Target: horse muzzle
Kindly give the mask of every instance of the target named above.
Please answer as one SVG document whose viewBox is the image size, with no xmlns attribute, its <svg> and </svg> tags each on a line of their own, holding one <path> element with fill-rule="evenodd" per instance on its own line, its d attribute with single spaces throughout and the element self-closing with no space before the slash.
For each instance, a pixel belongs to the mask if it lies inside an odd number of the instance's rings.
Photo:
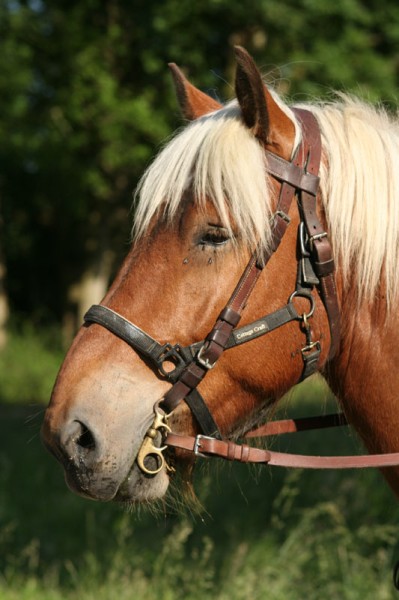
<svg viewBox="0 0 399 600">
<path fill-rule="evenodd" d="M 46 418 L 42 428 L 42 440 L 47 449 L 60 461 L 64 468 L 66 482 L 71 491 L 87 498 L 104 501 L 139 501 L 155 499 L 163 495 L 168 487 L 167 467 L 163 454 L 163 447 L 157 447 L 162 441 L 162 432 L 167 426 L 159 412 L 144 439 L 143 446 L 139 449 L 141 469 L 138 465 L 137 449 L 131 446 L 122 448 L 118 441 L 108 447 L 103 441 L 104 437 L 85 421 L 73 418 L 64 423 L 60 428 L 54 429 L 50 418 Z"/>
</svg>

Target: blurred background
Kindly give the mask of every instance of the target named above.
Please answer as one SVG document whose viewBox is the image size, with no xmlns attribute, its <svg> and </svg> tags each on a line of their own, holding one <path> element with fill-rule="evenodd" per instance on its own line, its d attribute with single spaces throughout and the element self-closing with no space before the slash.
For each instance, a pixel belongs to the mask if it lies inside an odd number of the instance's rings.
<svg viewBox="0 0 399 600">
<path fill-rule="evenodd" d="M 254 57 L 270 83 L 291 101 L 328 99 L 334 90 L 345 90 L 396 111 L 399 79 L 399 5 L 396 0 L 223 0 L 79 0 L 0 0 L 0 599 L 21 599 L 157 598 L 284 599 L 384 599 L 394 597 L 391 570 L 398 553 L 399 514 L 395 499 L 378 473 L 298 473 L 211 466 L 201 470 L 195 487 L 206 510 L 196 518 L 164 505 L 156 515 L 126 511 L 111 505 L 100 505 L 74 497 L 65 487 L 61 470 L 39 444 L 40 423 L 60 362 L 89 305 L 100 300 L 129 246 L 132 194 L 143 170 L 168 136 L 182 124 L 166 63 L 178 62 L 195 85 L 224 102 L 234 96 L 234 44 L 243 45 Z M 349 433 L 322 433 L 280 442 L 291 449 L 319 453 L 356 452 L 357 440 Z M 299 387 L 282 405 L 282 410 L 304 414 L 336 407 L 321 379 Z"/>
</svg>

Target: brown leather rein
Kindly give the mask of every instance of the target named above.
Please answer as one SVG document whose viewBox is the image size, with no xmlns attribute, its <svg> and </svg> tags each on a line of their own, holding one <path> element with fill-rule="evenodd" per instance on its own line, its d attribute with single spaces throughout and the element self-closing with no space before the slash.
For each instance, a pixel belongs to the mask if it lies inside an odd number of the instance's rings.
<svg viewBox="0 0 399 600">
<path fill-rule="evenodd" d="M 272 451 L 242 444 L 237 444 L 228 440 L 220 440 L 202 435 L 192 436 L 186 436 L 168 433 L 165 443 L 170 446 L 192 452 L 197 456 L 204 457 L 215 456 L 226 460 L 283 467 L 313 469 L 344 469 L 377 468 L 395 466 L 399 465 L 399 453 L 392 453 L 369 455 L 331 456 L 313 456 Z M 347 421 L 342 413 L 336 413 L 322 416 L 274 421 L 247 433 L 243 438 L 258 438 L 331 427 L 347 425 Z"/>
<path fill-rule="evenodd" d="M 298 321 L 305 334 L 306 340 L 301 352 L 304 366 L 301 379 L 305 379 L 320 368 L 321 341 L 314 340 L 310 323 L 315 307 L 312 291 L 317 289 L 327 313 L 330 330 L 330 359 L 337 353 L 340 336 L 340 314 L 334 279 L 334 262 L 328 237 L 319 220 L 316 207 L 319 184 L 318 174 L 321 156 L 321 144 L 319 128 L 315 118 L 310 112 L 302 109 L 292 109 L 302 127 L 302 139 L 291 163 L 267 151 L 267 171 L 281 183 L 277 207 L 272 220 L 272 243 L 268 254 L 254 252 L 229 301 L 220 314 L 213 328 L 204 340 L 185 347 L 175 344 L 161 344 L 125 318 L 107 307 L 100 305 L 91 306 L 84 318 L 86 324 L 98 323 L 122 339 L 152 363 L 161 376 L 173 384 L 162 400 L 154 406 L 154 422 L 145 437 L 137 458 L 140 469 L 148 475 L 154 475 L 167 465 L 163 453 L 167 447 L 182 449 L 198 456 L 215 456 L 247 463 L 257 463 L 288 467 L 334 469 L 341 468 L 385 467 L 399 465 L 399 453 L 361 456 L 308 456 L 275 452 L 222 439 L 217 425 L 197 387 L 226 349 L 248 342 L 292 321 Z M 262 271 L 279 245 L 290 222 L 288 215 L 294 195 L 297 199 L 300 218 L 298 237 L 298 273 L 296 287 L 285 306 L 243 327 L 237 327 L 248 299 Z M 314 418 L 271 422 L 246 434 L 245 438 L 260 437 L 308 429 L 348 424 L 342 414 Z M 170 415 L 183 399 L 187 403 L 199 425 L 202 434 L 191 436 L 173 433 L 167 423 Z M 308 313 L 298 314 L 293 301 L 298 296 L 309 300 Z M 171 371 L 164 367 L 172 362 L 175 368 Z M 159 448 L 159 439 L 163 439 L 165 445 Z"/>
</svg>

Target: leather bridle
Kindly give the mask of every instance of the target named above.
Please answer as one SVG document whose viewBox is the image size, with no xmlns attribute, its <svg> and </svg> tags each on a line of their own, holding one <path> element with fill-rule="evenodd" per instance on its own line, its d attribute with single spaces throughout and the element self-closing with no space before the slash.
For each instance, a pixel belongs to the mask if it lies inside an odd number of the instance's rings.
<svg viewBox="0 0 399 600">
<path fill-rule="evenodd" d="M 85 324 L 96 323 L 104 327 L 127 343 L 146 359 L 172 386 L 154 408 L 155 418 L 145 437 L 137 458 L 140 469 L 148 475 L 154 475 L 167 465 L 162 452 L 168 447 L 180 448 L 201 456 L 218 456 L 226 459 L 294 467 L 325 468 L 348 468 L 370 466 L 391 466 L 399 463 L 399 453 L 361 457 L 310 457 L 272 452 L 222 439 L 218 426 L 197 388 L 206 375 L 215 365 L 225 350 L 241 345 L 266 334 L 292 321 L 298 321 L 305 335 L 305 342 L 301 352 L 303 363 L 302 380 L 320 368 L 321 340 L 313 340 L 311 318 L 315 309 L 315 301 L 312 292 L 316 287 L 327 313 L 330 331 L 329 360 L 337 353 L 340 336 L 340 314 L 334 278 L 334 262 L 330 243 L 317 214 L 318 176 L 321 157 L 321 142 L 318 124 L 313 114 L 306 110 L 294 108 L 294 112 L 302 128 L 302 139 L 290 163 L 266 150 L 267 172 L 280 183 L 280 192 L 276 210 L 271 222 L 272 240 L 268 252 L 255 251 L 228 301 L 205 340 L 183 347 L 178 344 L 161 344 L 137 326 L 109 308 L 101 305 L 93 305 L 84 317 Z M 285 306 L 243 327 L 237 327 L 243 311 L 261 273 L 280 243 L 290 222 L 288 215 L 294 195 L 296 196 L 300 218 L 298 234 L 298 272 L 296 286 Z M 168 417 L 183 400 L 188 404 L 201 430 L 198 436 L 186 436 L 173 433 L 168 424 Z M 245 435 L 256 437 L 304 429 L 304 421 L 283 421 L 270 423 Z M 304 420 L 307 425 L 322 427 L 347 423 L 342 415 L 331 415 L 311 422 Z M 296 297 L 306 298 L 309 303 L 308 313 L 299 314 L 293 302 Z M 166 445 L 159 448 L 160 433 Z M 166 368 L 172 363 L 174 369 Z"/>
</svg>

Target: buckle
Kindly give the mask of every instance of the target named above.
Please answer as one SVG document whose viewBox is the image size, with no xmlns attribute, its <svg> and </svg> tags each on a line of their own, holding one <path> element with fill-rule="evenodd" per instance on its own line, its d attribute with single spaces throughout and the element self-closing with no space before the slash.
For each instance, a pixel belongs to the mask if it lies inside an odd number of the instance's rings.
<svg viewBox="0 0 399 600">
<path fill-rule="evenodd" d="M 309 247 L 312 252 L 313 250 L 315 240 L 316 241 L 324 238 L 328 236 L 327 232 L 323 232 L 309 237 L 308 243 L 309 241 Z"/>
<path fill-rule="evenodd" d="M 307 233 L 305 224 L 302 220 L 299 225 L 298 235 L 300 247 L 301 256 L 306 258 L 310 257 L 310 253 L 307 247 L 309 239 Z"/>
<path fill-rule="evenodd" d="M 209 458 L 209 455 L 204 454 L 200 452 L 201 444 L 201 440 L 205 439 L 208 440 L 213 440 L 214 438 L 200 434 L 198 434 L 195 439 L 193 451 L 195 455 L 204 458 Z"/>
<path fill-rule="evenodd" d="M 321 346 L 319 341 L 315 341 L 307 344 L 301 351 L 303 361 L 304 365 L 303 371 L 301 375 L 301 381 L 305 380 L 308 377 L 314 373 L 318 370 L 318 366 L 321 350 Z"/>
<path fill-rule="evenodd" d="M 299 235 L 300 249 L 302 257 L 310 257 L 310 255 L 313 250 L 314 246 L 314 242 L 322 239 L 328 236 L 327 232 L 323 232 L 316 234 L 312 236 L 308 236 L 308 235 L 305 223 L 302 220 L 299 225 Z"/>
<path fill-rule="evenodd" d="M 207 351 L 206 350 L 208 346 L 207 344 L 204 344 L 200 349 L 196 357 L 197 362 L 206 369 L 210 370 L 215 366 L 216 362 L 216 361 L 212 363 L 208 358 L 203 358 L 202 355 L 203 351 Z"/>
<path fill-rule="evenodd" d="M 308 357 L 313 350 L 315 354 L 320 354 L 321 350 L 321 346 L 320 341 L 316 341 L 308 344 L 301 349 L 301 353 L 304 360 Z"/>
</svg>

